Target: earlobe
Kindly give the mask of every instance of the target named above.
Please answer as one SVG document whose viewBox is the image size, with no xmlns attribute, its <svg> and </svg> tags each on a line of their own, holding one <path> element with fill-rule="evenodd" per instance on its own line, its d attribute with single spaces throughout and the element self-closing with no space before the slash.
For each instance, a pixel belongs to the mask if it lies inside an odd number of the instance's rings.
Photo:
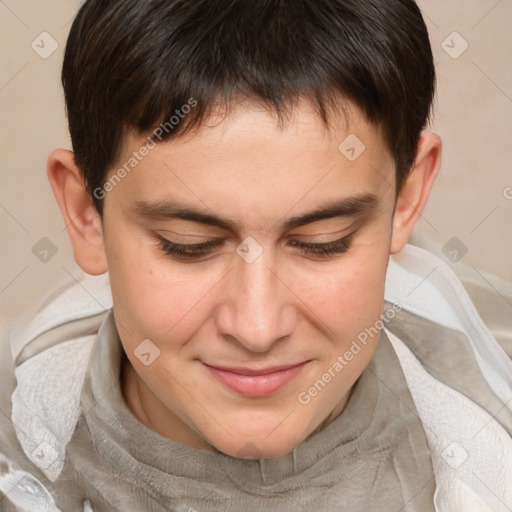
<svg viewBox="0 0 512 512">
<path fill-rule="evenodd" d="M 414 227 L 424 209 L 431 190 L 441 166 L 442 154 L 442 141 L 438 135 L 426 131 L 421 134 L 415 161 L 399 195 L 393 219 L 393 229 L 390 248 L 390 253 L 395 254 L 402 250 L 407 243 Z"/>
<path fill-rule="evenodd" d="M 51 153 L 48 159 L 47 168 L 47 174 L 56 199 L 63 216 L 74 250 L 74 256 L 77 263 L 85 272 L 94 275 L 99 275 L 107 272 L 107 266 L 101 219 L 84 184 L 81 172 L 75 162 L 73 153 L 69 150 L 59 149 Z"/>
</svg>

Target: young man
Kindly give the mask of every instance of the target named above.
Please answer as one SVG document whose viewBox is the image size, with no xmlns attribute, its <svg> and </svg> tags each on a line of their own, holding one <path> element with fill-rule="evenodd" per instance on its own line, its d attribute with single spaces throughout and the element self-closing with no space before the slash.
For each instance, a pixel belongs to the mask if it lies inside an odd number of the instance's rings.
<svg viewBox="0 0 512 512">
<path fill-rule="evenodd" d="M 476 313 L 464 289 L 444 263 L 407 242 L 441 166 L 441 140 L 426 130 L 435 88 L 435 74 L 427 29 L 413 0 L 352 1 L 270 0 L 86 0 L 69 34 L 62 74 L 73 151 L 57 150 L 49 158 L 48 175 L 68 229 L 77 263 L 91 277 L 50 297 L 30 322 L 9 331 L 11 358 L 3 358 L 1 449 L 4 509 L 80 511 L 337 511 L 511 510 L 512 505 L 512 364 Z"/>
</svg>

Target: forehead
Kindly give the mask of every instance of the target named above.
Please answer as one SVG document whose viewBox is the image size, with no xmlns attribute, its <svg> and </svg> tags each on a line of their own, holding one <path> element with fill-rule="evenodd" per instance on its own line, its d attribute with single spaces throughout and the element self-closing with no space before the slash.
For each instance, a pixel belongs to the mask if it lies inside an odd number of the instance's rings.
<svg viewBox="0 0 512 512">
<path fill-rule="evenodd" d="M 368 123 L 360 108 L 350 101 L 342 98 L 328 110 L 328 125 L 323 121 L 316 104 L 309 97 L 301 97 L 284 110 L 281 117 L 271 108 L 258 99 L 248 99 L 236 100 L 226 107 L 216 104 L 200 123 L 187 133 L 170 139 L 176 150 L 181 146 L 192 147 L 205 147 L 219 144 L 236 146 L 243 142 L 246 148 L 251 138 L 255 148 L 261 150 L 261 144 L 266 145 L 270 142 L 284 151 L 300 144 L 302 148 L 319 152 L 340 143 L 340 137 L 351 133 L 365 139 L 369 145 L 383 145 L 378 127 Z M 127 140 L 137 143 L 136 139 L 141 137 L 133 134 Z M 187 115 L 180 115 L 186 124 Z M 166 119 L 159 128 L 164 127 L 165 131 Z M 180 120 L 175 116 L 173 123 Z"/>
<path fill-rule="evenodd" d="M 278 127 L 277 116 L 257 103 L 245 103 L 234 108 L 227 114 L 214 115 L 185 135 L 159 142 L 137 164 L 120 186 L 113 191 L 125 206 L 143 201 L 155 202 L 178 198 L 181 202 L 230 214 L 252 212 L 262 219 L 268 214 L 283 215 L 283 210 L 291 211 L 296 206 L 312 207 L 321 202 L 331 201 L 357 194 L 385 195 L 394 185 L 394 163 L 378 130 L 367 122 L 359 110 L 349 105 L 346 116 L 331 116 L 328 129 L 309 101 L 300 101 L 282 127 Z M 130 133 L 126 139 L 122 156 L 110 174 L 130 160 L 147 141 L 147 136 Z"/>
</svg>

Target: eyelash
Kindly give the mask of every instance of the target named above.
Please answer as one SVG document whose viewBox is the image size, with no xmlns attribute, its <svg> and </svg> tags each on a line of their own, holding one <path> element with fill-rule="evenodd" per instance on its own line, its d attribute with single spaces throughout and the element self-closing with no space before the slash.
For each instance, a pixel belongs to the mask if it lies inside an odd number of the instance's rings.
<svg viewBox="0 0 512 512">
<path fill-rule="evenodd" d="M 160 247 L 164 253 L 177 259 L 188 260 L 198 259 L 210 253 L 212 249 L 222 244 L 222 242 L 217 242 L 209 241 L 196 244 L 176 244 L 158 235 L 160 242 Z M 291 243 L 300 250 L 301 255 L 310 256 L 326 257 L 340 255 L 350 250 L 355 233 L 356 232 L 337 240 L 327 243 L 315 243 L 309 244 L 295 240 Z"/>
</svg>

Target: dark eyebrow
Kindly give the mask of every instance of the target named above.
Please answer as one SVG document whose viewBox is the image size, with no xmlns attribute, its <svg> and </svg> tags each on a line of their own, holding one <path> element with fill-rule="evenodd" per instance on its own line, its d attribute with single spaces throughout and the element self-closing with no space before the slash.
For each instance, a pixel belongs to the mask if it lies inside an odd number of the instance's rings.
<svg viewBox="0 0 512 512">
<path fill-rule="evenodd" d="M 219 217 L 194 209 L 187 205 L 176 201 L 165 200 L 152 202 L 140 201 L 136 202 L 134 206 L 135 213 L 142 217 L 158 219 L 175 218 L 192 221 L 216 227 L 236 233 L 243 231 L 240 223 Z M 301 215 L 288 218 L 282 224 L 283 230 L 290 230 L 316 221 L 338 217 L 353 216 L 368 213 L 376 209 L 379 201 L 375 195 L 366 193 L 340 199 L 336 201 L 327 203 L 314 210 Z"/>
<path fill-rule="evenodd" d="M 345 198 L 325 204 L 317 209 L 307 213 L 294 217 L 289 218 L 284 222 L 283 227 L 288 230 L 317 221 L 331 218 L 347 216 L 354 216 L 371 212 L 376 209 L 379 202 L 377 197 L 372 194 L 365 193 L 358 195 Z"/>
</svg>

